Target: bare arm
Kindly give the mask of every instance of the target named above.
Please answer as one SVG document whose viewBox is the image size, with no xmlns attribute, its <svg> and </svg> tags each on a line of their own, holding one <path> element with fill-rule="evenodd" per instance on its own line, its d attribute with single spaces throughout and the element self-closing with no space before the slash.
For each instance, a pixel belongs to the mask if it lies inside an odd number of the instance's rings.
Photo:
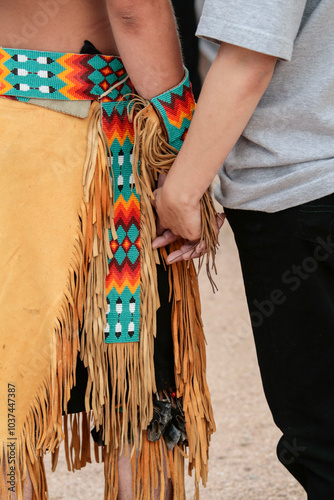
<svg viewBox="0 0 334 500">
<path fill-rule="evenodd" d="M 184 73 L 180 46 L 173 11 L 170 0 L 106 0 L 107 9 L 110 22 L 119 52 L 129 75 L 138 93 L 145 98 L 149 99 L 173 87 L 181 81 Z"/>
<path fill-rule="evenodd" d="M 195 242 L 200 236 L 200 220 L 199 201 L 223 163 L 244 129 L 271 79 L 276 62 L 276 58 L 236 46 L 223 43 L 205 81 L 189 131 L 181 150 L 168 175 L 164 187 L 158 190 L 156 201 L 157 209 L 162 226 L 171 229 L 175 235 L 179 235 Z M 164 243 L 160 238 L 159 243 Z"/>
</svg>

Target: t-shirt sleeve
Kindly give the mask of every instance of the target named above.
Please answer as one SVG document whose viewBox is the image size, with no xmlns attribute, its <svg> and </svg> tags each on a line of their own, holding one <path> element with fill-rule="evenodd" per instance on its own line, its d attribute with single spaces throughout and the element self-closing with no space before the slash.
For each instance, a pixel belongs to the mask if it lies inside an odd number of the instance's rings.
<svg viewBox="0 0 334 500">
<path fill-rule="evenodd" d="M 277 57 L 284 60 L 291 60 L 294 42 L 301 23 L 307 0 L 206 0 L 197 30 L 196 35 L 217 43 L 225 42 L 259 52 Z"/>
</svg>

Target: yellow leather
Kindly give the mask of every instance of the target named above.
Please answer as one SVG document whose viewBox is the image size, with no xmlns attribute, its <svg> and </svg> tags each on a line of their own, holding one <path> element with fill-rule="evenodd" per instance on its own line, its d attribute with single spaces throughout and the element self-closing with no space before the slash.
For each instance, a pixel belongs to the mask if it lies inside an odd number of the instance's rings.
<svg viewBox="0 0 334 500">
<path fill-rule="evenodd" d="M 20 435 L 29 409 L 42 383 L 49 376 L 51 343 L 69 281 L 69 271 L 78 233 L 78 218 L 83 197 L 82 179 L 87 143 L 88 119 L 80 119 L 37 106 L 0 98 L 0 275 L 1 279 L 0 296 L 0 444 L 5 443 L 8 437 L 7 420 L 8 415 L 7 390 L 8 382 L 16 387 L 15 406 L 16 436 Z"/>
</svg>

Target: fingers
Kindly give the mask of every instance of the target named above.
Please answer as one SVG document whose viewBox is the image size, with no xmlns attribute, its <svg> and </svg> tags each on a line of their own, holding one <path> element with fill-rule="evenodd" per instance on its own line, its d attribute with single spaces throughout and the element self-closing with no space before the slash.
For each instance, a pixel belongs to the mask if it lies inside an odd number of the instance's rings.
<svg viewBox="0 0 334 500">
<path fill-rule="evenodd" d="M 226 216 L 224 212 L 220 212 L 222 213 L 217 214 L 216 223 L 217 221 L 218 230 L 220 230 L 224 223 L 226 218 Z"/>
<path fill-rule="evenodd" d="M 188 260 L 195 256 L 194 254 L 196 250 L 196 244 L 185 244 L 187 245 L 182 245 L 182 246 L 179 250 L 175 250 L 175 252 L 170 253 L 167 258 L 167 264 L 174 264 L 175 262 L 179 262 L 182 260 Z"/>
<path fill-rule="evenodd" d="M 198 245 L 198 240 L 194 242 L 189 242 L 183 245 L 177 250 L 171 253 L 167 258 L 167 263 L 170 264 L 183 260 L 189 260 L 193 258 L 197 258 L 206 253 L 206 248 L 203 242 Z"/>
<path fill-rule="evenodd" d="M 198 258 L 202 256 L 208 251 L 203 241 L 199 245 L 199 240 L 189 241 L 180 248 L 180 249 L 173 252 L 167 257 L 167 263 L 170 264 L 183 260 L 188 260 L 194 258 Z M 175 241 L 180 237 L 175 234 L 170 230 L 165 230 L 165 229 L 157 218 L 157 231 L 158 237 L 153 240 L 152 245 L 153 249 L 164 247 Z M 224 213 L 217 214 L 216 223 L 215 223 L 217 235 L 224 223 L 226 217 Z M 153 198 L 151 201 L 153 207 L 156 208 L 156 204 L 157 198 L 160 194 L 161 188 L 157 188 L 153 193 Z"/>
<path fill-rule="evenodd" d="M 184 260 L 188 260 L 201 257 L 203 255 L 207 252 L 207 248 L 204 242 L 198 244 L 198 241 L 193 242 L 189 241 L 189 242 L 185 244 L 179 249 L 171 253 L 167 258 L 167 263 L 170 264 Z M 221 213 L 217 215 L 216 221 L 217 229 L 217 234 L 223 225 L 226 217 L 225 213 Z"/>
<path fill-rule="evenodd" d="M 169 230 L 165 230 L 163 234 L 154 239 L 152 243 L 152 248 L 154 249 L 163 247 L 177 240 L 178 236 L 173 233 Z"/>
</svg>

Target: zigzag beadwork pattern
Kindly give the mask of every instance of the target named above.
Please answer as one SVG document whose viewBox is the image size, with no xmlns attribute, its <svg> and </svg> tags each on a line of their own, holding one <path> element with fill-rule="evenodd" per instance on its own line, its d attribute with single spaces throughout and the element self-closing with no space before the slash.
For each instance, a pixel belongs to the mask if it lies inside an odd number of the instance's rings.
<svg viewBox="0 0 334 500">
<path fill-rule="evenodd" d="M 0 49 L 0 95 L 4 95 L 5 94 L 11 89 L 11 85 L 6 81 L 6 77 L 10 74 L 10 70 L 6 67 L 6 62 L 10 59 L 10 55 L 6 52 L 4 50 Z"/>
<path fill-rule="evenodd" d="M 105 332 L 105 342 L 126 342 L 139 340 L 140 304 L 140 200 L 134 186 L 132 171 L 133 130 L 129 134 L 129 124 L 126 113 L 121 112 L 116 120 L 117 128 L 108 139 L 112 157 L 111 161 L 114 183 L 115 200 L 114 209 L 114 221 L 117 234 L 117 240 L 112 239 L 111 232 L 109 233 L 111 249 L 114 257 L 109 261 L 109 271 L 106 281 L 106 288 L 109 305 L 109 311 L 107 315 L 107 326 Z M 117 107 L 113 107 L 113 103 L 106 103 L 106 108 L 103 109 L 103 125 L 108 119 L 108 108 L 113 108 L 111 114 L 115 117 L 118 113 Z"/>
<path fill-rule="evenodd" d="M 174 88 L 158 96 L 154 97 L 151 101 L 161 116 L 167 131 L 169 144 L 179 151 L 187 133 L 195 108 L 195 103 L 188 72 L 186 69 L 186 74 L 182 82 Z"/>
<path fill-rule="evenodd" d="M 0 95 L 13 96 L 23 98 L 42 98 L 64 100 L 89 100 L 96 99 L 113 85 L 119 82 L 127 75 L 120 58 L 113 56 L 78 54 L 68 54 L 53 52 L 46 52 L 0 48 Z M 121 99 L 124 95 L 134 93 L 134 88 L 129 80 L 108 95 L 107 101 L 116 101 Z"/>
<path fill-rule="evenodd" d="M 129 121 L 127 115 L 127 107 L 128 101 L 120 101 L 116 106 L 112 103 L 104 103 L 103 123 L 110 147 L 115 142 L 122 148 L 126 140 L 129 148 L 129 142 L 131 145 L 131 149 L 134 142 L 134 132 L 133 125 Z"/>
<path fill-rule="evenodd" d="M 111 163 L 113 175 L 115 196 L 114 215 L 114 221 L 117 234 L 117 240 L 113 240 L 110 233 L 111 249 L 114 257 L 109 261 L 109 273 L 106 280 L 107 297 L 110 303 L 110 310 L 106 317 L 108 325 L 105 334 L 105 342 L 139 341 L 140 302 L 140 199 L 135 189 L 132 171 L 132 156 L 134 140 L 134 133 L 133 126 L 129 121 L 127 113 L 128 99 L 116 102 L 105 102 L 103 106 L 103 127 L 106 132 L 111 153 Z"/>
</svg>

